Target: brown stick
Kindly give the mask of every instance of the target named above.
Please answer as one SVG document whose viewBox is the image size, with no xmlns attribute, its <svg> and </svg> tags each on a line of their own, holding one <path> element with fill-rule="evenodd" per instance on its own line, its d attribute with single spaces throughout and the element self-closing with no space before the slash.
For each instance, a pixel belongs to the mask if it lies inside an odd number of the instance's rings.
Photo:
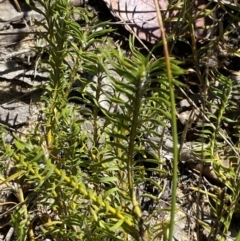
<svg viewBox="0 0 240 241">
<path fill-rule="evenodd" d="M 14 0 L 15 5 L 18 11 L 21 12 L 22 12 L 21 8 L 18 2 L 18 0 Z"/>
</svg>

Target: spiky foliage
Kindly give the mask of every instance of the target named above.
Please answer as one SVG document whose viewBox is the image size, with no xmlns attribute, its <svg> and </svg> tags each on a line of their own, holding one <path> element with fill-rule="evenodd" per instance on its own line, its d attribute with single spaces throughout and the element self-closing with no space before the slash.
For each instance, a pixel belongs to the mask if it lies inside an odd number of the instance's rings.
<svg viewBox="0 0 240 241">
<path fill-rule="evenodd" d="M 35 129 L 34 133 L 26 136 L 26 142 L 16 135 L 14 150 L 10 155 L 15 164 L 17 171 L 9 178 L 5 182 L 19 179 L 19 184 L 17 197 L 23 205 L 19 206 L 12 215 L 12 223 L 18 235 L 18 240 L 32 240 L 49 237 L 60 240 L 147 240 L 154 236 L 166 233 L 167 224 L 156 224 L 154 234 L 143 216 L 141 202 L 144 196 L 156 199 L 153 195 L 147 193 L 137 194 L 139 187 L 147 181 L 161 191 L 161 186 L 149 178 L 150 173 L 154 172 L 161 178 L 166 173 L 162 169 L 163 161 L 157 144 L 151 143 L 151 150 L 147 150 L 141 139 L 144 136 L 153 134 L 162 138 L 159 126 L 164 126 L 171 120 L 169 90 L 170 86 L 167 77 L 165 58 L 153 60 L 150 53 L 145 58 L 134 46 L 134 39 L 129 39 L 130 56 L 126 56 L 122 50 L 103 40 L 104 36 L 111 31 L 106 23 L 94 24 L 94 20 L 85 9 L 73 9 L 67 1 L 38 1 L 45 8 L 43 12 L 36 8 L 46 19 L 46 24 L 38 23 L 44 30 L 41 36 L 47 43 L 44 51 L 50 56 L 41 65 L 48 70 L 49 78 L 49 83 L 44 87 L 45 93 L 41 100 L 46 104 L 42 110 L 42 117 Z M 70 18 L 74 10 L 88 23 L 89 28 L 85 30 Z M 184 72 L 177 66 L 178 62 L 172 59 L 171 63 L 172 75 L 176 76 Z M 69 95 L 73 89 L 75 94 L 71 99 L 76 99 L 82 103 L 79 107 L 68 103 Z M 40 206 L 41 210 L 39 216 L 31 212 Z M 93 80 L 84 78 L 84 74 L 94 76 Z M 11 148 L 4 143 L 5 150 Z M 35 230 L 36 226 L 41 228 L 40 232 Z M 174 85 L 179 83 L 174 79 Z M 26 188 L 31 194 L 26 194 Z"/>
<path fill-rule="evenodd" d="M 239 148 L 239 112 L 237 111 L 239 108 L 239 83 L 234 79 L 237 78 L 229 73 L 239 74 L 229 69 L 227 73 L 221 69 L 222 65 L 217 62 L 212 66 L 208 61 L 207 58 L 212 58 L 216 60 L 215 54 L 222 48 L 226 50 L 226 54 L 225 58 L 238 56 L 238 48 L 236 45 L 223 47 L 225 40 L 233 37 L 236 30 L 233 26 L 239 21 L 239 6 L 225 2 L 219 1 L 214 7 L 220 12 L 224 11 L 224 15 L 228 20 L 228 25 L 220 24 L 221 29 L 219 36 L 210 38 L 207 44 L 199 49 L 197 47 L 196 40 L 192 37 L 192 43 L 193 57 L 201 89 L 200 93 L 204 99 L 200 108 L 199 108 L 201 120 L 197 128 L 199 136 L 198 142 L 194 143 L 196 147 L 194 151 L 198 157 L 199 163 L 205 166 L 211 166 L 211 177 L 220 185 L 213 185 L 214 191 L 210 192 L 202 189 L 199 187 L 193 189 L 206 196 L 212 208 L 212 212 L 216 218 L 212 225 L 199 221 L 202 226 L 208 231 L 208 240 L 226 240 L 230 225 L 234 214 L 238 215 L 239 211 L 239 159 L 240 155 Z M 207 54 L 209 56 L 204 60 L 208 62 L 203 74 L 198 66 L 199 62 L 199 56 Z"/>
<path fill-rule="evenodd" d="M 239 181 L 239 136 L 238 132 L 233 136 L 229 136 L 223 128 L 230 125 L 235 131 L 239 129 L 238 117 L 234 113 L 237 107 L 237 103 L 233 99 L 235 90 L 239 88 L 239 85 L 232 80 L 215 71 L 211 71 L 208 76 L 216 81 L 208 88 L 208 99 L 206 99 L 206 105 L 211 112 L 203 111 L 203 123 L 199 132 L 203 143 L 198 143 L 198 147 L 195 151 L 204 165 L 211 165 L 215 176 L 218 181 L 226 186 L 222 189 L 215 187 L 215 192 L 207 194 L 213 201 L 212 209 L 213 213 L 217 218 L 216 223 L 211 227 L 206 224 L 202 224 L 209 232 L 209 238 L 216 237 L 216 227 L 221 228 L 223 225 L 223 232 L 222 237 L 217 237 L 221 240 L 225 240 L 227 234 L 229 229 L 233 214 L 239 212 L 239 196 L 240 192 Z M 202 189 L 201 193 L 205 193 Z"/>
<path fill-rule="evenodd" d="M 150 141 L 152 136 L 164 140 L 165 128 L 175 114 L 172 110 L 174 95 L 174 88 L 180 86 L 176 76 L 185 73 L 178 66 L 179 62 L 172 58 L 153 59 L 151 51 L 147 56 L 142 55 L 134 46 L 134 38 L 130 38 L 129 43 L 130 54 L 126 54 L 122 49 L 105 40 L 106 35 L 112 31 L 106 23 L 97 23 L 85 9 L 74 9 L 66 0 L 52 1 L 43 1 L 38 1 L 44 8 L 43 12 L 36 8 L 45 18 L 47 23 L 38 23 L 44 31 L 40 35 L 46 42 L 44 49 L 49 58 L 41 63 L 41 67 L 48 70 L 49 82 L 43 87 L 45 91 L 42 100 L 44 104 L 41 117 L 33 133 L 22 138 L 16 134 L 14 146 L 1 142 L 1 162 L 4 168 L 6 158 L 14 164 L 13 174 L 8 177 L 1 176 L 1 184 L 16 184 L 12 189 L 18 201 L 11 214 L 11 222 L 19 240 L 33 240 L 49 238 L 60 240 L 157 240 L 168 238 L 169 222 L 160 220 L 154 215 L 164 211 L 169 211 L 170 207 L 165 209 L 157 208 L 148 216 L 144 215 L 144 200 L 159 202 L 157 197 L 141 187 L 149 183 L 155 191 L 160 193 L 163 189 L 160 183 L 152 178 L 154 174 L 161 181 L 167 173 L 163 168 L 165 163 L 161 153 L 161 143 Z M 213 200 L 212 204 L 213 212 L 224 226 L 223 238 L 226 236 L 233 213 L 238 210 L 239 184 L 237 155 L 239 140 L 237 118 L 226 118 L 229 111 L 237 107 L 231 97 L 238 86 L 216 71 L 209 72 L 208 77 L 219 80 L 219 86 L 205 86 L 204 78 L 198 68 L 197 73 L 204 90 L 205 104 L 202 111 L 205 116 L 203 125 L 199 134 L 207 144 L 204 151 L 201 144 L 199 150 L 195 150 L 204 162 L 212 165 L 219 180 L 229 188 L 231 194 L 226 197 L 228 191 L 216 189 L 215 193 L 201 192 L 210 196 Z M 220 128 L 227 123 L 234 123 L 237 141 L 233 145 L 231 140 Z M 83 28 L 71 19 L 73 12 L 82 18 L 87 23 L 88 29 Z M 216 236 L 217 224 L 212 229 L 206 224 L 201 224 L 210 231 L 210 238 Z M 195 38 L 192 39 L 194 60 L 198 62 L 198 56 Z M 231 164 L 225 167 L 220 160 L 225 152 Z M 80 104 L 69 104 L 70 100 L 77 100 Z M 225 202 L 230 203 L 230 208 Z M 171 97 L 169 90 L 173 93 Z"/>
</svg>

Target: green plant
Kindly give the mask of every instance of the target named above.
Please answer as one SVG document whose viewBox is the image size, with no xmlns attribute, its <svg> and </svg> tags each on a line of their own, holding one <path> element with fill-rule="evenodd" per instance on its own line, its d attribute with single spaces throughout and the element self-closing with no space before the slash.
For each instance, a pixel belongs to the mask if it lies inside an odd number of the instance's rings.
<svg viewBox="0 0 240 241">
<path fill-rule="evenodd" d="M 197 47 L 197 42 L 192 33 L 191 44 L 196 74 L 200 83 L 199 87 L 203 100 L 201 107 L 194 107 L 199 110 L 200 116 L 200 123 L 197 127 L 199 136 L 198 140 L 195 144 L 197 147 L 194 151 L 197 156 L 199 165 L 210 166 L 214 178 L 219 184 L 221 188 L 217 185 L 213 185 L 213 191 L 207 191 L 200 188 L 202 184 L 202 173 L 200 173 L 199 184 L 199 188 L 192 188 L 199 192 L 199 196 L 204 195 L 206 196 L 212 209 L 212 213 L 216 219 L 211 225 L 198 220 L 202 227 L 208 231 L 208 240 L 226 240 L 232 220 L 233 214 L 239 214 L 239 124 L 238 101 L 239 85 L 230 73 L 237 73 L 224 67 L 229 73 L 224 72 L 221 63 L 216 62 L 214 66 L 210 64 L 210 66 L 206 65 L 203 73 L 199 67 L 200 55 L 208 55 L 203 61 L 208 61 L 208 58 L 215 58 L 214 55 L 218 53 L 219 49 L 226 48 L 226 58 L 232 55 L 237 55 L 239 49 L 235 46 L 228 46 L 224 47 L 224 41 L 233 37 L 231 34 L 237 30 L 232 27 L 239 18 L 239 7 L 219 1 L 214 8 L 224 10 L 224 15 L 228 15 L 228 21 L 229 25 L 225 26 L 221 22 L 219 36 L 210 38 L 207 44 L 203 45 L 199 50 Z"/>
<path fill-rule="evenodd" d="M 14 227 L 18 227 L 18 240 L 33 240 L 49 236 L 56 239 L 87 240 L 149 240 L 166 232 L 169 224 L 156 223 L 153 228 L 147 224 L 147 218 L 143 216 L 140 202 L 144 196 L 157 200 L 154 196 L 146 192 L 142 195 L 137 195 L 136 190 L 139 186 L 147 181 L 161 191 L 162 187 L 150 178 L 152 172 L 156 173 L 161 179 L 166 173 L 162 168 L 164 163 L 158 150 L 159 146 L 153 143 L 152 147 L 156 152 L 148 150 L 144 147 L 141 139 L 143 135 L 153 135 L 161 137 L 163 133 L 158 133 L 159 126 L 164 126 L 173 118 L 169 112 L 171 103 L 168 90 L 174 88 L 168 81 L 164 57 L 153 61 L 151 51 L 145 58 L 134 46 L 134 38 L 129 39 L 130 55 L 125 55 L 121 49 L 113 46 L 110 41 L 104 41 L 105 35 L 113 30 L 106 28 L 107 23 L 97 23 L 85 9 L 75 9 L 65 0 L 59 1 L 39 1 L 44 10 L 35 9 L 45 17 L 46 23 L 37 22 L 44 30 L 40 36 L 47 42 L 44 50 L 48 55 L 48 60 L 42 61 L 41 65 L 48 70 L 49 82 L 44 88 L 42 118 L 36 126 L 35 132 L 26 136 L 24 141 L 16 135 L 14 152 L 9 153 L 10 157 L 14 161 L 17 172 L 3 182 L 14 180 L 19 184 L 19 192 L 24 193 L 19 200 L 23 205 L 12 214 L 12 223 Z M 178 61 L 172 59 L 168 66 L 172 70 L 173 77 L 184 73 L 178 66 Z M 85 29 L 71 19 L 73 11 L 84 19 L 89 28 Z M 69 103 L 69 99 L 75 99 L 90 107 L 87 109 Z M 40 205 L 44 208 L 39 215 L 30 213 Z M 96 81 L 92 81 L 83 77 L 83 73 L 94 75 Z M 12 148 L 3 143 L 6 152 Z M 80 87 L 73 86 L 76 81 L 80 81 Z M 36 233 L 35 226 L 40 226 L 41 231 Z M 79 95 L 70 97 L 73 90 Z M 175 85 L 179 85 L 178 80 L 173 80 Z M 26 189 L 31 193 L 27 196 Z"/>
<path fill-rule="evenodd" d="M 158 44 L 145 56 L 135 46 L 135 37 L 129 37 L 129 50 L 126 54 L 119 46 L 115 47 L 108 35 L 112 30 L 107 22 L 100 23 L 85 9 L 72 7 L 67 0 L 49 1 L 38 1 L 45 11 L 34 9 L 43 15 L 46 22 L 36 22 L 43 30 L 39 36 L 47 43 L 43 50 L 48 56 L 47 60 L 42 60 L 40 67 L 48 70 L 49 81 L 43 86 L 44 94 L 41 100 L 44 104 L 41 116 L 33 132 L 23 138 L 16 133 L 14 146 L 10 145 L 1 140 L 1 169 L 6 168 L 5 159 L 10 160 L 14 165 L 14 173 L 7 177 L 1 176 L 1 184 L 8 184 L 12 182 L 17 185 L 14 194 L 18 202 L 11 214 L 11 221 L 19 240 L 37 240 L 49 237 L 56 240 L 135 240 L 139 241 L 156 240 L 172 240 L 174 224 L 178 165 L 178 152 L 175 107 L 175 90 L 183 85 L 176 78 L 186 72 L 178 66 L 180 62 L 169 56 L 168 43 L 164 34 L 160 11 L 157 6 L 159 23 L 162 32 L 163 40 Z M 209 231 L 209 240 L 217 237 L 217 232 L 223 224 L 223 235 L 219 239 L 224 240 L 227 234 L 233 213 L 238 211 L 239 188 L 238 148 L 239 140 L 234 144 L 222 129 L 222 125 L 234 123 L 234 129 L 239 130 L 237 118 L 227 118 L 230 111 L 238 107 L 231 99 L 231 94 L 239 87 L 230 80 L 215 70 L 203 75 L 198 67 L 199 55 L 207 49 L 202 48 L 198 53 L 192 28 L 192 42 L 193 58 L 204 98 L 204 104 L 201 109 L 204 122 L 199 132 L 202 142 L 195 151 L 202 163 L 211 164 L 218 178 L 229 190 L 230 194 L 224 189 L 215 188 L 213 193 L 195 188 L 201 194 L 209 196 L 213 214 L 220 219 L 211 227 L 199 220 L 204 228 Z M 162 180 L 168 174 L 161 153 L 161 143 L 157 143 L 147 138 L 153 136 L 163 140 L 166 126 L 171 122 L 174 145 L 172 206 L 157 209 L 145 216 L 143 205 L 144 200 L 150 200 L 158 204 L 162 201 L 145 189 L 141 191 L 141 185 L 150 184 L 158 193 L 163 192 L 164 187 L 152 177 Z M 152 51 L 162 45 L 164 49 L 165 58 L 153 58 Z M 171 213 L 171 220 L 158 221 L 158 214 L 166 211 Z M 71 19 L 73 13 L 81 17 L 87 27 L 82 27 Z M 224 166 L 221 161 L 223 154 L 230 162 L 229 166 Z M 209 85 L 209 79 L 219 80 L 219 86 Z M 189 25 L 194 23 L 190 13 Z M 206 48 L 211 47 L 214 41 L 210 41 Z M 1 134 L 5 133 L 5 128 L 1 128 Z M 94 77 L 90 80 L 86 75 Z"/>
<path fill-rule="evenodd" d="M 205 122 L 200 132 L 201 139 L 208 143 L 208 144 L 203 147 L 201 143 L 197 143 L 199 147 L 195 150 L 198 154 L 204 165 L 211 165 L 217 180 L 224 184 L 224 189 L 215 188 L 214 193 L 207 193 L 213 200 L 212 211 L 215 216 L 218 219 L 211 229 L 208 225 L 204 226 L 210 231 L 209 237 L 210 239 L 217 236 L 217 231 L 216 224 L 220 229 L 223 225 L 223 233 L 219 240 L 225 240 L 227 234 L 230 226 L 233 214 L 239 212 L 239 180 L 239 166 L 238 162 L 239 158 L 239 140 L 233 145 L 232 140 L 222 129 L 222 125 L 234 125 L 235 130 L 239 128 L 238 121 L 233 118 L 229 118 L 230 114 L 237 106 L 236 102 L 231 100 L 234 90 L 238 88 L 238 85 L 234 84 L 232 80 L 224 76 L 215 70 L 210 73 L 211 78 L 218 81 L 217 88 L 213 85 L 209 87 L 208 92 L 209 96 L 207 102 L 207 106 L 209 106 L 211 112 L 205 112 L 205 115 L 209 117 Z M 237 133 L 236 137 L 239 138 Z M 202 191 L 200 192 L 204 193 L 206 192 Z"/>
</svg>

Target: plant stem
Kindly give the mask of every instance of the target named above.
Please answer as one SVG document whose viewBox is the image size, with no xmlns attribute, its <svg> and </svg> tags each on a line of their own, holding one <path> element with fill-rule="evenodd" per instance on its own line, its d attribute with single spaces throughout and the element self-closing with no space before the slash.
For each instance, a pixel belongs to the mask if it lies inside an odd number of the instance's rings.
<svg viewBox="0 0 240 241">
<path fill-rule="evenodd" d="M 176 118 L 175 99 L 174 88 L 172 79 L 172 75 L 170 61 L 169 55 L 168 46 L 166 39 L 163 23 L 162 16 L 160 12 L 158 0 L 154 0 L 155 5 L 158 19 L 159 27 L 160 27 L 163 44 L 165 58 L 167 70 L 167 76 L 169 84 L 169 88 L 171 104 L 172 119 L 171 120 L 172 126 L 173 148 L 173 176 L 172 189 L 171 210 L 171 217 L 169 231 L 169 241 L 172 241 L 173 237 L 174 219 L 175 214 L 176 196 L 176 192 L 178 179 L 177 175 L 178 169 L 178 146 L 177 131 Z"/>
</svg>

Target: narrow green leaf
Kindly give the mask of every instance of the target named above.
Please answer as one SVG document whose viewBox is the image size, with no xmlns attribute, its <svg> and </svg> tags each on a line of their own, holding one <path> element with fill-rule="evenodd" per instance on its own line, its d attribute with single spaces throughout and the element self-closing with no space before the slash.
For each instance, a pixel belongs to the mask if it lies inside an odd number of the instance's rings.
<svg viewBox="0 0 240 241">
<path fill-rule="evenodd" d="M 117 187 L 113 187 L 115 188 L 112 188 L 106 191 L 103 196 L 103 199 L 105 199 L 109 196 L 113 194 L 119 190 Z"/>
<path fill-rule="evenodd" d="M 2 182 L 0 182 L 0 184 L 2 184 L 7 183 L 20 178 L 27 172 L 23 170 L 20 171 L 15 173 L 7 178 Z"/>
<path fill-rule="evenodd" d="M 112 182 L 113 183 L 117 182 L 119 179 L 116 177 L 102 177 L 104 178 L 99 178 L 99 182 L 106 183 Z"/>
<path fill-rule="evenodd" d="M 18 149 L 20 150 L 24 150 L 25 148 L 24 142 L 23 144 L 21 141 L 15 140 L 15 144 Z"/>
<path fill-rule="evenodd" d="M 111 231 L 115 231 L 116 230 L 120 228 L 118 227 L 121 227 L 124 221 L 123 219 L 120 219 L 115 225 L 110 228 Z"/>
</svg>

